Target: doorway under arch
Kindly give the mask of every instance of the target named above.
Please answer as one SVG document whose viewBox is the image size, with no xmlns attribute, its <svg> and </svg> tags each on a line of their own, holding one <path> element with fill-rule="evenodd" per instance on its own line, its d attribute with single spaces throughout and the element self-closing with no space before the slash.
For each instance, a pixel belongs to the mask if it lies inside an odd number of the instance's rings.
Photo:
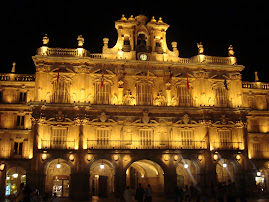
<svg viewBox="0 0 269 202">
<path fill-rule="evenodd" d="M 107 160 L 103 159 L 99 159 L 92 164 L 90 168 L 90 191 L 92 196 L 99 196 L 100 198 L 104 198 L 109 196 L 113 194 L 114 188 L 114 180 L 115 170 L 113 164 Z"/>
<path fill-rule="evenodd" d="M 69 188 L 70 180 L 71 168 L 70 166 L 65 160 L 61 159 L 55 159 L 48 163 L 48 164 L 46 168 L 46 182 L 45 191 L 49 193 L 56 193 L 58 197 L 69 197 Z"/>
<path fill-rule="evenodd" d="M 221 159 L 217 161 L 216 168 L 216 173 L 218 182 L 223 182 L 227 183 L 228 181 L 229 180 L 234 181 L 234 166 L 232 162 L 227 159 Z"/>
<path fill-rule="evenodd" d="M 186 185 L 190 186 L 192 185 L 196 185 L 197 183 L 197 177 L 198 171 L 197 166 L 193 161 L 186 159 L 182 159 L 178 164 L 176 168 L 177 178 L 177 186 L 181 188 L 185 187 Z"/>
<path fill-rule="evenodd" d="M 25 186 L 26 182 L 26 172 L 24 168 L 15 166 L 17 167 L 13 167 L 9 169 L 8 170 L 6 176 L 6 189 L 5 194 L 6 196 L 16 194 L 16 193 L 19 189 L 21 183 L 24 183 Z"/>
<path fill-rule="evenodd" d="M 145 189 L 149 183 L 151 186 L 153 195 L 158 196 L 163 195 L 164 193 L 164 172 L 160 165 L 150 160 L 149 160 L 143 159 L 145 160 L 139 160 L 134 162 L 130 165 L 126 171 L 126 186 L 129 186 L 133 193 L 136 189 L 137 188 L 139 183 L 141 183 L 142 187 Z"/>
</svg>

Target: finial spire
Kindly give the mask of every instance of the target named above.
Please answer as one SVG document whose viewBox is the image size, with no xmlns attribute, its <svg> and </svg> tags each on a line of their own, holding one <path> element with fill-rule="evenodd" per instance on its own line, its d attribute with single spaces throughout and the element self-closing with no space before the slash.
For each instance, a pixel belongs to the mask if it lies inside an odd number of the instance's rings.
<svg viewBox="0 0 269 202">
<path fill-rule="evenodd" d="M 204 53 L 204 49 L 202 43 L 202 42 L 198 43 L 197 42 L 198 51 L 198 55 L 203 55 Z"/>
<path fill-rule="evenodd" d="M 230 57 L 234 57 L 235 53 L 233 49 L 233 47 L 231 44 L 228 49 L 228 56 Z"/>
<path fill-rule="evenodd" d="M 83 47 L 84 41 L 84 37 L 83 39 L 82 35 L 78 35 L 78 39 L 77 37 L 78 43 L 78 47 L 81 48 Z"/>
<path fill-rule="evenodd" d="M 255 82 L 258 82 L 259 81 L 258 72 L 256 71 L 254 72 L 255 76 Z"/>
<path fill-rule="evenodd" d="M 45 36 L 44 35 L 42 42 L 43 40 L 43 45 L 46 46 L 48 46 L 49 40 L 48 36 L 47 35 L 46 33 Z"/>
<path fill-rule="evenodd" d="M 15 60 L 12 64 L 12 68 L 11 73 L 15 73 L 15 67 L 16 65 Z"/>
</svg>

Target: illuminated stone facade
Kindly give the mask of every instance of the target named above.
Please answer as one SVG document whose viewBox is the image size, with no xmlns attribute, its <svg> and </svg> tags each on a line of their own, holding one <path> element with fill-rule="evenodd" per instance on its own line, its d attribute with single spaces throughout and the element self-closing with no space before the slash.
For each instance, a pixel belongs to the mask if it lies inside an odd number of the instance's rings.
<svg viewBox="0 0 269 202">
<path fill-rule="evenodd" d="M 43 46 L 39 48 L 33 58 L 36 68 L 36 75 L 15 74 L 15 63 L 12 69 L 12 73 L 0 75 L 1 117 L 0 128 L 0 170 L 1 196 L 15 193 L 20 182 L 25 182 L 38 189 L 42 193 L 56 191 L 59 196 L 65 196 L 80 200 L 93 195 L 107 196 L 115 192 L 122 192 L 127 184 L 133 191 L 140 181 L 145 188 L 148 183 L 152 185 L 154 194 L 172 196 L 176 186 L 190 185 L 199 183 L 201 186 L 214 184 L 218 181 L 224 182 L 231 178 L 239 187 L 242 181 L 250 187 L 255 184 L 256 172 L 260 170 L 261 177 L 268 178 L 267 172 L 269 153 L 267 133 L 269 129 L 268 96 L 269 84 L 260 82 L 243 82 L 240 75 L 245 66 L 237 64 L 232 45 L 228 49 L 228 57 L 205 56 L 202 43 L 197 43 L 198 55 L 188 58 L 180 58 L 176 42 L 172 42 L 172 51 L 168 49 L 166 41 L 166 31 L 169 26 L 161 18 L 157 21 L 153 18 L 148 22 L 147 17 L 141 16 L 127 18 L 124 16 L 114 23 L 119 34 L 115 47 L 108 48 L 109 38 L 104 38 L 103 53 L 93 55 L 83 48 L 84 38 L 78 35 L 78 49 L 50 48 L 47 34 L 43 39 Z"/>
</svg>

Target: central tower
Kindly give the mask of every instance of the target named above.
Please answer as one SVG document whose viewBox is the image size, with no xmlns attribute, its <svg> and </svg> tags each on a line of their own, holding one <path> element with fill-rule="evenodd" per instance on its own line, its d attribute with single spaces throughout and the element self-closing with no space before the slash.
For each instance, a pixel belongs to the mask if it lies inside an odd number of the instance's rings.
<svg viewBox="0 0 269 202">
<path fill-rule="evenodd" d="M 112 48 L 108 48 L 108 38 L 103 39 L 104 44 L 103 49 L 103 57 L 109 59 L 117 59 L 138 60 L 147 61 L 145 60 L 160 61 L 169 61 L 178 62 L 178 55 L 177 44 L 176 42 L 172 42 L 173 51 L 170 51 L 167 46 L 166 39 L 166 30 L 168 29 L 169 25 L 163 22 L 161 16 L 158 21 L 153 16 L 149 23 L 147 17 L 143 15 L 139 15 L 134 18 L 132 15 L 127 19 L 123 14 L 121 19 L 115 22 L 115 26 L 118 32 L 118 37 L 116 45 Z"/>
</svg>

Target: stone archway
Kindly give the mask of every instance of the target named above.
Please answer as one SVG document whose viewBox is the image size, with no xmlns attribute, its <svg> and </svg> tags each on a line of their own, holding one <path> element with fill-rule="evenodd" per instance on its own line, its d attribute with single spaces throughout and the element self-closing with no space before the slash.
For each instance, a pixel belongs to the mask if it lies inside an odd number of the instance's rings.
<svg viewBox="0 0 269 202">
<path fill-rule="evenodd" d="M 177 186 L 182 188 L 187 185 L 189 186 L 198 184 L 197 183 L 197 179 L 198 169 L 196 163 L 190 160 L 186 159 L 182 159 L 178 164 L 176 168 L 177 178 Z"/>
<path fill-rule="evenodd" d="M 24 168 L 17 166 L 15 166 L 8 169 L 6 176 L 6 187 L 5 194 L 6 196 L 9 195 L 15 194 L 19 189 L 21 183 L 24 183 L 25 186 L 26 182 L 26 172 Z"/>
<path fill-rule="evenodd" d="M 133 193 L 138 186 L 139 183 L 141 183 L 144 189 L 150 184 L 152 188 L 153 195 L 156 196 L 164 195 L 164 172 L 161 166 L 158 164 L 150 160 L 142 159 L 144 160 L 139 160 L 134 162 L 127 168 L 126 173 L 126 186 L 129 186 Z"/>
<path fill-rule="evenodd" d="M 103 159 L 100 159 L 96 161 L 90 166 L 90 192 L 92 196 L 98 196 L 102 198 L 108 197 L 109 196 L 113 194 L 114 188 L 114 180 L 115 170 L 113 164 L 107 160 Z"/>
<path fill-rule="evenodd" d="M 233 164 L 230 160 L 221 158 L 217 161 L 216 168 L 216 173 L 218 182 L 227 182 L 228 180 L 235 181 L 234 177 L 235 169 L 234 165 Z"/>
<path fill-rule="evenodd" d="M 69 164 L 65 160 L 61 159 L 54 159 L 48 163 L 45 169 L 46 176 L 45 191 L 49 193 L 57 193 L 57 196 L 62 197 L 69 197 L 69 188 L 70 180 L 71 168 Z"/>
</svg>

